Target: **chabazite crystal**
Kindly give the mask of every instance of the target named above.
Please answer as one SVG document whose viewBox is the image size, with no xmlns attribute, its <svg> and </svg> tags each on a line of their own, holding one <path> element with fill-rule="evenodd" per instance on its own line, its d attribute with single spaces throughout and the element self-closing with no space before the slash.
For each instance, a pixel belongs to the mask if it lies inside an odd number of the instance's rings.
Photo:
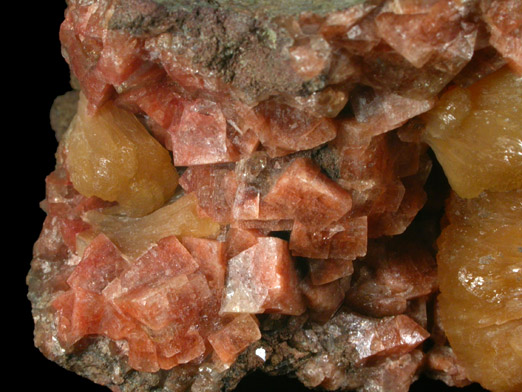
<svg viewBox="0 0 522 392">
<path fill-rule="evenodd" d="M 228 275 L 221 309 L 221 313 L 248 313 L 259 314 L 267 311 L 291 315 L 299 315 L 304 312 L 305 308 L 298 285 L 298 278 L 296 270 L 290 255 L 286 241 L 272 237 L 259 237 L 256 244 L 228 260 Z"/>
<path fill-rule="evenodd" d="M 447 188 L 428 146 L 432 146 L 453 188 L 462 196 L 476 197 L 495 178 L 493 190 L 518 192 L 520 172 L 519 73 L 522 68 L 520 34 L 522 12 L 517 0 L 430 1 L 388 0 L 277 3 L 272 1 L 70 0 L 60 31 L 60 41 L 77 91 L 57 100 L 52 116 L 60 142 L 55 170 L 46 178 L 46 198 L 42 204 L 47 214 L 27 279 L 35 323 L 35 344 L 48 358 L 118 392 L 145 391 L 231 391 L 244 376 L 254 370 L 297 377 L 306 387 L 339 390 L 405 392 L 421 374 L 461 387 L 470 383 L 468 377 L 496 390 L 497 382 L 475 376 L 482 362 L 463 348 L 444 293 L 438 301 L 437 254 L 452 255 L 447 233 L 456 228 L 456 215 L 469 212 L 452 195 L 448 228 L 436 247 Z M 493 340 L 506 331 L 510 347 L 504 350 L 517 373 L 519 303 L 516 293 L 499 307 L 509 309 L 510 320 L 496 308 L 486 318 L 488 329 L 497 324 Z M 488 145 L 489 128 L 478 127 L 482 122 L 502 128 L 495 145 Z M 445 141 L 466 139 L 465 154 L 456 153 Z M 495 282 L 513 281 L 497 267 Z M 473 140 L 482 146 L 480 151 L 469 153 Z M 442 286 L 456 277 L 443 275 Z M 57 114 L 69 107 L 75 113 Z"/>
</svg>

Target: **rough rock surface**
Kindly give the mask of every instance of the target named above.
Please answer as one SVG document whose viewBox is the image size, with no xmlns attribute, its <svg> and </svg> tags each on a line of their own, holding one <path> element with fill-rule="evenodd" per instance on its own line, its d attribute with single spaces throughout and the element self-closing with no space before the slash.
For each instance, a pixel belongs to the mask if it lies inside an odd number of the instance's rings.
<svg viewBox="0 0 522 392">
<path fill-rule="evenodd" d="M 439 93 L 455 83 L 466 86 L 507 64 L 516 70 L 521 68 L 519 37 L 520 7 L 516 0 L 410 2 L 406 0 L 310 2 L 304 7 L 272 1 L 71 0 L 59 33 L 64 54 L 80 92 L 71 92 L 56 100 L 50 117 L 60 143 L 55 171 L 47 177 L 46 217 L 27 279 L 35 324 L 35 344 L 47 358 L 117 392 L 144 391 L 230 391 L 252 370 L 298 378 L 306 387 L 330 390 L 405 391 L 423 373 L 452 385 L 463 386 L 469 382 L 448 343 L 437 315 L 437 285 L 433 244 L 439 232 L 442 190 L 434 185 L 433 163 L 421 136 L 423 124 L 417 116 L 433 108 Z M 172 199 L 146 216 L 127 216 L 110 200 L 80 193 L 71 176 L 67 139 L 81 118 L 77 116 L 69 128 L 78 95 L 86 98 L 88 114 L 96 118 L 111 105 L 136 117 L 169 154 L 180 175 L 178 188 Z M 100 169 L 89 172 L 110 186 L 104 165 L 104 146 L 91 142 L 100 152 Z M 146 190 L 147 177 L 130 188 Z M 82 162 L 78 171 L 88 173 L 89 163 Z"/>
</svg>

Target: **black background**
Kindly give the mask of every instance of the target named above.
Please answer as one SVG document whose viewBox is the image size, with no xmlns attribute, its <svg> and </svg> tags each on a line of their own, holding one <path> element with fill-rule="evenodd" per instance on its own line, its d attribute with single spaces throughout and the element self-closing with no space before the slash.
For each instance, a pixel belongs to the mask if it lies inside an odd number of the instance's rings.
<svg viewBox="0 0 522 392">
<path fill-rule="evenodd" d="M 45 215 L 38 205 L 45 196 L 45 178 L 54 168 L 54 156 L 57 144 L 49 124 L 49 111 L 55 97 L 70 90 L 68 68 L 61 55 L 58 32 L 65 8 L 65 2 L 60 0 L 19 2 L 15 10 L 9 13 L 15 22 L 6 34 L 8 43 L 3 64 L 9 69 L 4 76 L 6 84 L 11 86 L 5 118 L 9 129 L 4 129 L 4 135 L 8 134 L 3 156 L 6 160 L 4 172 L 7 176 L 8 186 L 4 186 L 4 207 L 9 223 L 4 245 L 9 256 L 3 262 L 9 273 L 3 277 L 11 282 L 10 273 L 15 268 L 15 291 L 4 294 L 6 301 L 13 307 L 3 319 L 3 323 L 8 332 L 4 337 L 12 348 L 4 349 L 8 365 L 8 372 L 21 372 L 22 376 L 15 377 L 15 386 L 23 390 L 50 390 L 54 392 L 105 391 L 109 390 L 61 368 L 44 357 L 33 345 L 33 324 L 25 281 L 32 255 L 32 246 L 38 237 Z M 241 392 L 274 391 L 307 391 L 299 382 L 283 377 L 268 378 L 260 374 L 253 374 L 242 381 L 236 391 Z M 475 384 L 464 389 L 450 388 L 440 382 L 422 378 L 411 386 L 411 391 L 449 391 L 476 392 L 484 391 Z"/>
</svg>

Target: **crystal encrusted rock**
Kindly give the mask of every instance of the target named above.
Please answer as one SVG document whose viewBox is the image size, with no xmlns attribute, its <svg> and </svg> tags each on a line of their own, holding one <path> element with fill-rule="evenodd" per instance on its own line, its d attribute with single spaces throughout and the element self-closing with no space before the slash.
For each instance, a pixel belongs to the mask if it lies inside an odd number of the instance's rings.
<svg viewBox="0 0 522 392">
<path fill-rule="evenodd" d="M 69 1 L 60 32 L 62 50 L 78 90 L 56 100 L 51 117 L 60 142 L 55 170 L 46 178 L 45 220 L 27 279 L 35 323 L 35 344 L 46 357 L 116 391 L 230 391 L 252 370 L 296 377 L 309 389 L 406 392 L 421 373 L 459 387 L 468 385 L 467 370 L 475 366 L 467 355 L 461 362 L 461 347 L 450 347 L 456 328 L 451 324 L 449 344 L 442 321 L 447 320 L 445 296 L 439 302 L 435 244 L 448 188 L 426 145 L 443 130 L 449 140 L 457 130 L 461 111 L 453 103 L 473 101 L 469 91 L 487 95 L 478 109 L 489 120 L 508 84 L 515 97 L 522 67 L 520 33 L 522 11 L 516 0 L 431 1 L 385 0 L 319 2 L 128 0 Z M 513 109 L 502 111 L 512 146 L 520 140 Z M 521 172 L 516 157 L 499 165 L 505 178 Z M 517 351 L 517 331 L 510 331 L 512 351 Z M 440 160 L 447 175 L 452 159 Z M 465 154 L 482 163 L 482 155 Z"/>
</svg>

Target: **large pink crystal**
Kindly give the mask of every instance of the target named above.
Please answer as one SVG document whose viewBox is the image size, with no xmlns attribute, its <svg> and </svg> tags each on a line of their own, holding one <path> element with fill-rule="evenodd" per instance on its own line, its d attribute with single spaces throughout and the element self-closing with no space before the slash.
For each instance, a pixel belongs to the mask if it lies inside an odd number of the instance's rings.
<svg viewBox="0 0 522 392">
<path fill-rule="evenodd" d="M 272 237 L 259 237 L 256 244 L 233 257 L 228 262 L 228 274 L 221 311 L 223 313 L 262 313 L 266 311 L 294 315 L 299 315 L 305 311 L 305 306 L 298 285 L 298 277 L 291 258 L 286 241 Z"/>
</svg>

